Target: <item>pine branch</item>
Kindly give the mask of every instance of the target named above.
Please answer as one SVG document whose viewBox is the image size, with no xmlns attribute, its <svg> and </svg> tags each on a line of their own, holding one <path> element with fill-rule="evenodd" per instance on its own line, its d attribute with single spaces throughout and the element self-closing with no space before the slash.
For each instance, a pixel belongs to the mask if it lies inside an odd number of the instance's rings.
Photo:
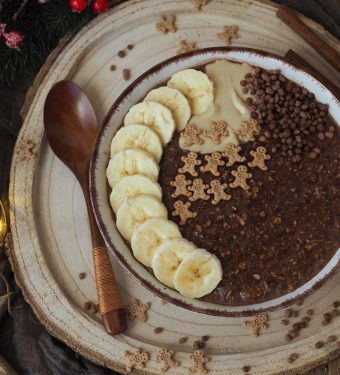
<svg viewBox="0 0 340 375">
<path fill-rule="evenodd" d="M 15 12 L 12 18 L 13 22 L 16 22 L 17 18 L 19 17 L 26 5 L 28 1 L 29 0 L 23 0 L 23 1 L 20 7 L 17 11 L 16 14 Z"/>
</svg>

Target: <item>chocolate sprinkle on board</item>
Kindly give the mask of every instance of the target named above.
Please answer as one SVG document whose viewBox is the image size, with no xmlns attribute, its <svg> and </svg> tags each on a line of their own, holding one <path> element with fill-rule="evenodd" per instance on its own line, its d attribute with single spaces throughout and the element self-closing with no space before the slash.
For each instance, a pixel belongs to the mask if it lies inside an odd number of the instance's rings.
<svg viewBox="0 0 340 375">
<path fill-rule="evenodd" d="M 79 279 L 83 280 L 81 279 L 84 279 L 86 277 L 86 273 L 84 272 L 79 273 L 79 277 L 78 275 Z"/>
<path fill-rule="evenodd" d="M 336 308 L 340 306 L 340 302 L 338 301 L 334 301 L 332 305 L 333 305 L 334 308 Z"/>
<path fill-rule="evenodd" d="M 179 339 L 179 344 L 184 344 L 186 341 L 187 343 L 188 337 L 183 337 Z"/>
<path fill-rule="evenodd" d="M 125 51 L 121 50 L 119 51 L 118 51 L 117 55 L 122 58 L 125 57 L 126 54 Z"/>
<path fill-rule="evenodd" d="M 321 341 L 315 343 L 315 348 L 318 349 L 322 348 L 324 345 L 325 344 Z"/>
<path fill-rule="evenodd" d="M 287 358 L 288 363 L 292 363 L 295 362 L 298 357 L 298 354 L 297 353 L 293 353 L 289 355 L 288 360 Z"/>
<path fill-rule="evenodd" d="M 87 302 L 84 302 L 84 308 L 85 310 L 89 310 L 91 307 L 91 303 L 89 301 L 85 301 Z"/>
<path fill-rule="evenodd" d="M 249 366 L 244 366 L 243 365 L 242 370 L 244 373 L 249 373 L 251 369 L 251 367 Z"/>
<path fill-rule="evenodd" d="M 329 342 L 336 342 L 337 340 L 337 336 L 333 335 L 332 335 L 328 337 L 327 340 Z"/>
<path fill-rule="evenodd" d="M 162 327 L 155 327 L 157 328 L 153 328 L 155 329 L 153 330 L 155 334 L 159 334 L 159 333 L 163 332 L 164 328 Z"/>
<path fill-rule="evenodd" d="M 129 80 L 131 76 L 130 71 L 129 69 L 123 69 L 123 76 L 124 80 Z"/>
</svg>

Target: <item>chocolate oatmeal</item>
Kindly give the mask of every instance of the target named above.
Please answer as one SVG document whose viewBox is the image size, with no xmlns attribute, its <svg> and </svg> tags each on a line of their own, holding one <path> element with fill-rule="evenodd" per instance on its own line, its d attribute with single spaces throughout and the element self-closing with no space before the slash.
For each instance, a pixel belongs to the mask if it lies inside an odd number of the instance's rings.
<svg viewBox="0 0 340 375">
<path fill-rule="evenodd" d="M 163 201 L 169 211 L 169 217 L 179 225 L 182 235 L 198 247 L 207 249 L 221 260 L 224 278 L 213 292 L 202 299 L 224 305 L 242 305 L 263 302 L 283 295 L 294 290 L 308 281 L 322 269 L 340 246 L 338 197 L 340 182 L 339 132 L 336 124 L 329 118 L 327 106 L 316 101 L 313 95 L 303 88 L 289 81 L 278 72 L 270 72 L 256 69 L 254 74 L 247 74 L 241 84 L 244 94 L 251 95 L 246 100 L 252 118 L 258 122 L 261 129 L 253 141 L 243 143 L 239 153 L 240 157 L 232 166 L 228 163 L 218 166 L 218 177 L 199 167 L 207 164 L 206 154 L 198 153 L 197 159 L 202 163 L 195 168 L 199 175 L 194 177 L 184 172 L 186 178 L 202 180 L 203 186 L 211 186 L 212 181 L 218 179 L 221 185 L 228 184 L 225 193 L 230 194 L 232 199 L 220 199 L 217 204 L 212 204 L 211 199 L 191 199 L 190 211 L 195 213 L 182 226 L 180 216 L 171 216 L 176 200 L 189 201 L 187 197 L 172 197 L 175 190 L 171 183 L 179 173 L 188 152 L 179 147 L 180 136 L 178 132 L 164 150 L 160 166 L 159 182 L 163 192 Z M 235 181 L 235 172 L 240 165 L 246 166 L 248 177 L 242 188 L 229 188 Z M 262 158 L 254 162 L 254 150 L 263 150 Z"/>
</svg>

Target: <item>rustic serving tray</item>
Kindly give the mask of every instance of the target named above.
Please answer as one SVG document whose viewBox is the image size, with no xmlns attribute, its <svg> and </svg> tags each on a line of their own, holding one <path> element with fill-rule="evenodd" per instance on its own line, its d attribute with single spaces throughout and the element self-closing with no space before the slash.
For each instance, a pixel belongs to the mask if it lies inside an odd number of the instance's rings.
<svg viewBox="0 0 340 375">
<path fill-rule="evenodd" d="M 207 366 L 210 374 L 243 375 L 242 366 L 251 366 L 251 373 L 260 375 L 303 372 L 338 355 L 337 342 L 325 343 L 330 335 L 340 335 L 340 316 L 325 326 L 321 324 L 324 313 L 333 310 L 332 303 L 339 298 L 340 271 L 313 295 L 306 298 L 302 306 L 293 306 L 300 316 L 290 320 L 291 324 L 298 321 L 311 309 L 315 310 L 309 327 L 303 330 L 297 338 L 288 343 L 284 338 L 289 328 L 280 324 L 286 310 L 280 310 L 269 314 L 268 329 L 262 329 L 258 337 L 251 336 L 248 330 L 243 327 L 244 318 L 220 318 L 194 313 L 161 301 L 128 276 L 112 258 L 123 300 L 128 306 L 136 297 L 143 303 L 150 303 L 147 322 L 131 321 L 126 334 L 110 337 L 105 333 L 98 314 L 84 312 L 84 301 L 96 302 L 96 295 L 89 228 L 81 190 L 72 174 L 52 153 L 43 136 L 42 109 L 47 92 L 56 81 L 67 78 L 73 80 L 86 92 L 93 104 L 99 120 L 102 121 L 111 104 L 132 80 L 154 65 L 176 53 L 181 39 L 196 43 L 198 48 L 224 44 L 215 36 L 226 24 L 238 24 L 240 37 L 234 41 L 234 45 L 258 48 L 282 55 L 292 48 L 334 82 L 340 83 L 340 75 L 301 39 L 275 18 L 276 6 L 268 2 L 212 0 L 201 12 L 195 11 L 190 1 L 176 0 L 137 0 L 126 2 L 97 18 L 77 34 L 54 59 L 31 99 L 13 158 L 10 184 L 11 226 L 14 246 L 9 255 L 17 281 L 38 317 L 52 333 L 81 354 L 99 363 L 120 371 L 126 370 L 122 353 L 140 348 L 150 353 L 150 359 L 143 370 L 135 372 L 143 374 L 160 374 L 160 364 L 156 362 L 156 352 L 161 346 L 173 350 L 181 366 L 168 370 L 173 374 L 187 374 L 194 341 L 205 335 L 210 336 L 203 351 L 211 358 Z M 154 23 L 163 15 L 176 14 L 178 32 L 165 34 L 156 31 Z M 305 19 L 306 23 L 327 40 L 327 42 L 340 51 L 339 43 L 314 22 Z M 135 45 L 123 59 L 116 54 L 129 44 Z M 123 80 L 121 71 L 126 68 L 131 70 L 131 81 Z M 287 362 L 291 353 L 299 354 L 293 363 Z M 318 350 L 314 344 L 321 340 L 326 344 Z M 154 327 L 163 327 L 163 332 L 154 334 Z M 181 337 L 189 337 L 185 344 L 178 344 Z M 80 281 L 78 274 L 85 271 L 86 277 Z M 30 142 L 34 143 L 32 149 L 23 150 Z M 112 72 L 111 65 L 117 68 Z"/>
</svg>

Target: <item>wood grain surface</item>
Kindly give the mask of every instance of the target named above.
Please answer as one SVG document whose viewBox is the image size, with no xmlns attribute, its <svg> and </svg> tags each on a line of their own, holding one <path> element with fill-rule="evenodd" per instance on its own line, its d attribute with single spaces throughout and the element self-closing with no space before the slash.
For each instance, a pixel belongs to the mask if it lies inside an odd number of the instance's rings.
<svg viewBox="0 0 340 375">
<path fill-rule="evenodd" d="M 242 321 L 225 319 L 221 322 L 212 322 L 210 318 L 189 313 L 161 303 L 129 278 L 115 265 L 120 273 L 120 283 L 126 295 L 126 303 L 130 303 L 133 296 L 137 296 L 145 302 L 151 301 L 149 319 L 145 325 L 133 322 L 127 335 L 112 340 L 104 335 L 96 317 L 82 312 L 81 307 L 85 299 L 95 300 L 93 269 L 89 255 L 89 235 L 79 188 L 69 174 L 53 156 L 43 140 L 42 144 L 41 106 L 48 89 L 54 81 L 66 77 L 73 79 L 86 91 L 94 103 L 98 116 L 101 120 L 113 100 L 127 84 L 121 77 L 121 68 L 130 67 L 134 78 L 154 64 L 174 54 L 180 38 L 189 38 L 203 47 L 220 44 L 215 38 L 216 33 L 228 20 L 241 26 L 241 36 L 236 45 L 254 46 L 283 55 L 289 48 L 293 48 L 308 60 L 316 62 L 323 73 L 339 80 L 339 75 L 302 41 L 297 41 L 293 34 L 272 17 L 275 8 L 267 2 L 261 4 L 251 1 L 228 2 L 214 1 L 202 13 L 192 14 L 190 4 L 177 1 L 163 1 L 161 10 L 156 1 L 135 1 L 126 3 L 86 28 L 65 47 L 33 94 L 28 102 L 25 123 L 19 139 L 33 139 L 37 145 L 37 156 L 21 164 L 14 158 L 10 196 L 12 204 L 12 222 L 16 245 L 11 257 L 18 281 L 37 315 L 51 331 L 81 353 L 118 370 L 122 368 L 121 353 L 123 349 L 143 346 L 153 351 L 161 345 L 169 345 L 176 350 L 185 368 L 191 345 L 180 347 L 177 343 L 179 335 L 189 335 L 191 344 L 195 337 L 212 332 L 207 351 L 216 361 L 211 363 L 212 373 L 236 374 L 241 373 L 241 364 L 252 363 L 252 374 L 294 373 L 331 358 L 336 354 L 334 346 L 328 346 L 318 352 L 314 350 L 312 342 L 335 331 L 339 332 L 339 322 L 335 322 L 325 330 L 319 325 L 314 326 L 292 344 L 286 345 L 279 322 L 282 317 L 283 311 L 271 315 L 270 329 L 258 339 L 251 339 L 241 328 Z M 322 313 L 329 309 L 332 301 L 338 294 L 338 279 L 334 278 L 327 284 L 327 288 L 307 299 L 302 307 L 295 307 L 303 312 L 312 306 L 317 306 L 315 320 L 320 323 Z M 164 36 L 156 33 L 152 24 L 165 12 L 176 12 L 180 27 L 177 34 Z M 123 62 L 116 55 L 118 50 L 128 43 L 135 43 L 135 48 Z M 338 49 L 338 42 L 311 21 L 306 21 Z M 287 366 L 287 355 L 292 351 L 299 351 L 301 355 L 294 365 Z M 166 328 L 166 334 L 155 338 L 152 329 L 161 324 Z M 158 373 L 157 364 L 150 360 L 145 373 Z M 86 268 L 88 275 L 84 282 L 77 280 L 77 274 Z M 339 366 L 335 363 L 329 367 L 329 374 L 338 374 Z M 157 46 L 154 56 L 144 54 L 151 46 Z M 60 306 L 61 311 L 51 312 L 49 303 Z M 109 70 L 111 63 L 120 67 L 114 74 Z M 259 19 L 257 23 L 248 24 L 248 18 L 252 15 L 251 20 Z M 278 356 L 271 358 L 273 344 Z M 34 180 L 34 195 L 32 188 L 28 182 Z M 79 321 L 66 320 L 72 316 Z M 94 45 L 101 35 L 101 43 Z M 218 337 L 223 328 L 226 332 Z M 23 246 L 23 241 L 30 242 Z"/>
</svg>

